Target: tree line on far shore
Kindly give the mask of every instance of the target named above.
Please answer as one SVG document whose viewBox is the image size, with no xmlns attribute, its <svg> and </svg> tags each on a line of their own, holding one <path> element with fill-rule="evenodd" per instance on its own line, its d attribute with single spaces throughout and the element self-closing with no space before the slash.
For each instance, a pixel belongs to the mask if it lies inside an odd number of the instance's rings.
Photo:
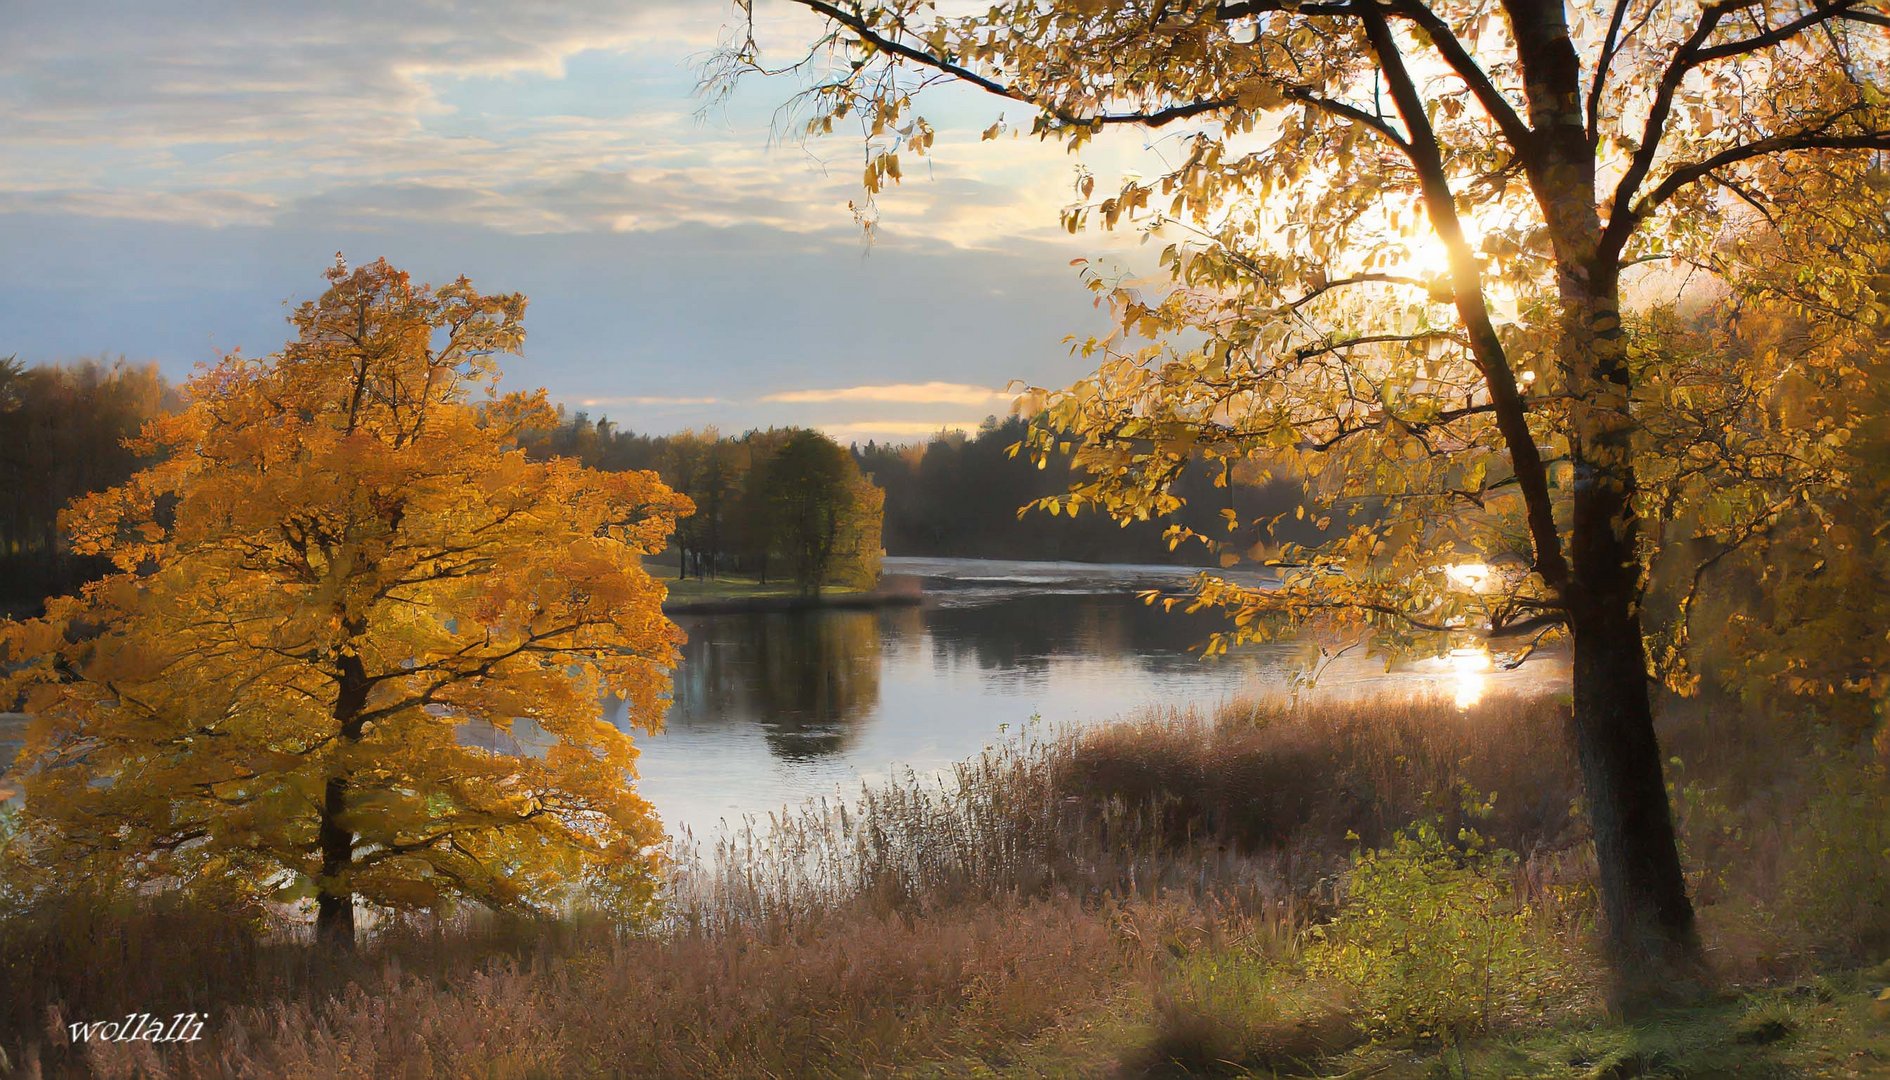
<svg viewBox="0 0 1890 1080">
<path fill-rule="evenodd" d="M 1169 529 L 1177 524 L 1201 534 L 1227 538 L 1226 511 L 1235 508 L 1246 525 L 1236 538 L 1241 548 L 1252 550 L 1285 541 L 1305 542 L 1319 532 L 1296 513 L 1302 506 L 1301 488 L 1294 480 L 1241 469 L 1217 484 L 1218 470 L 1200 463 L 1187 468 L 1175 487 L 1186 502 L 1171 518 L 1120 523 L 1104 513 L 1052 514 L 1036 510 L 1020 514 L 1020 508 L 1069 493 L 1072 481 L 1069 455 L 1051 455 L 1041 468 L 1026 454 L 1011 451 L 1026 438 L 1025 419 L 988 417 L 976 432 L 942 431 L 921 445 L 867 443 L 852 450 L 863 471 L 886 491 L 885 534 L 887 552 L 897 555 L 1210 566 L 1216 556 L 1199 542 L 1169 543 Z"/>
<path fill-rule="evenodd" d="M 1189 501 L 1173 521 L 1141 521 L 1124 527 L 1105 515 L 1056 516 L 1019 510 L 1036 501 L 1068 493 L 1071 481 L 1068 457 L 1052 459 L 1043 469 L 1010 449 L 1024 438 L 1026 420 L 992 416 L 974 432 L 943 430 L 919 443 L 855 443 L 850 449 L 849 485 L 859 475 L 883 493 L 883 548 L 889 555 L 1209 565 L 1214 557 L 1199 543 L 1168 546 L 1166 530 L 1177 521 L 1198 532 L 1225 531 L 1223 510 L 1237 506 L 1242 516 L 1270 518 L 1272 530 L 1244 529 L 1244 544 L 1310 539 L 1319 530 L 1296 515 L 1303 499 L 1294 480 L 1239 473 L 1220 486 L 1211 468 L 1191 467 L 1180 482 Z M 788 434 L 775 428 L 730 438 L 709 430 L 666 436 L 641 434 L 580 411 L 561 414 L 561 426 L 543 436 L 543 451 L 576 457 L 597 469 L 651 469 L 698 504 L 697 514 L 681 524 L 676 542 L 693 573 L 757 573 L 761 566 L 743 522 L 757 520 L 748 490 L 750 473 Z"/>
<path fill-rule="evenodd" d="M 58 515 L 73 498 L 120 484 L 146 462 L 123 444 L 149 419 L 178 406 L 178 395 L 153 364 L 91 359 L 63 365 L 28 366 L 13 357 L 0 357 L 0 609 L 33 607 L 46 595 L 68 592 L 108 569 L 104 559 L 73 556 L 62 534 Z"/>
<path fill-rule="evenodd" d="M 649 470 L 695 502 L 696 512 L 682 520 L 662 562 L 683 578 L 712 579 L 733 575 L 763 582 L 793 582 L 806 592 L 829 586 L 865 588 L 875 583 L 881 554 L 1207 565 L 1212 556 L 1198 543 L 1170 547 L 1163 537 L 1170 522 L 1145 521 L 1122 527 L 1105 515 L 1018 514 L 1022 506 L 1069 490 L 1068 459 L 1055 459 L 1042 469 L 1009 449 L 1024 437 L 1025 420 L 989 418 L 976 432 L 942 431 L 922 443 L 842 446 L 812 429 L 773 428 L 725 437 L 712 428 L 659 436 L 623 429 L 608 418 L 560 409 L 556 426 L 527 437 L 533 456 L 567 456 L 604 471 Z M 73 555 L 61 536 L 57 515 L 71 499 L 121 483 L 146 462 L 123 445 L 146 421 L 179 406 L 178 393 L 153 364 L 98 360 L 32 366 L 0 360 L 0 606 L 29 611 L 45 596 L 70 591 L 104 570 L 98 560 Z M 1242 519 L 1276 518 L 1274 535 L 1246 537 L 1248 543 L 1313 536 L 1311 523 L 1298 521 L 1299 487 L 1287 480 L 1235 475 L 1222 487 L 1207 468 L 1195 467 L 1181 480 L 1189 501 L 1177 520 L 1200 533 L 1215 528 L 1227 508 L 1237 508 Z"/>
<path fill-rule="evenodd" d="M 637 435 L 579 413 L 567 417 L 561 409 L 557 425 L 525 436 L 533 457 L 569 456 L 599 470 L 652 470 L 695 503 L 695 514 L 682 519 L 669 547 L 679 577 L 714 578 L 729 574 L 795 584 L 806 593 L 828 586 L 869 588 L 879 575 L 882 492 L 863 476 L 854 457 L 832 440 L 812 430 L 786 428 L 751 431 L 738 438 L 723 438 L 712 430 L 665 436 Z M 28 366 L 13 358 L 0 358 L 0 609 L 30 613 L 48 596 L 71 592 L 109 569 L 102 559 L 74 554 L 61 529 L 60 512 L 75 498 L 121 484 L 149 461 L 124 445 L 148 421 L 180 407 L 179 392 L 154 365 L 102 360 Z"/>
</svg>

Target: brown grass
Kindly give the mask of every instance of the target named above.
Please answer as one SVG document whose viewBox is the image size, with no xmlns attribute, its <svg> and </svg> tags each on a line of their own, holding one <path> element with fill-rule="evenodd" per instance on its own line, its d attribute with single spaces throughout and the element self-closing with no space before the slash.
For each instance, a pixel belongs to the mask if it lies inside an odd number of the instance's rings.
<svg viewBox="0 0 1890 1080">
<path fill-rule="evenodd" d="M 1242 703 L 1208 719 L 1193 713 L 1171 713 L 991 750 L 938 779 L 913 776 L 864 793 L 855 804 L 824 802 L 754 823 L 683 860 L 692 869 L 676 886 L 676 916 L 691 927 L 735 922 L 786 932 L 805 923 L 867 911 L 927 911 L 955 904 L 1034 896 L 1235 896 L 1264 907 L 1299 903 L 1335 872 L 1358 844 L 1374 845 L 1419 816 L 1438 815 L 1455 828 L 1464 786 L 1496 798 L 1496 815 L 1478 826 L 1496 842 L 1522 852 L 1556 852 L 1579 841 L 1575 774 L 1561 739 L 1566 711 L 1554 702 L 1498 698 L 1465 711 L 1438 700 L 1333 704 Z"/>
</svg>

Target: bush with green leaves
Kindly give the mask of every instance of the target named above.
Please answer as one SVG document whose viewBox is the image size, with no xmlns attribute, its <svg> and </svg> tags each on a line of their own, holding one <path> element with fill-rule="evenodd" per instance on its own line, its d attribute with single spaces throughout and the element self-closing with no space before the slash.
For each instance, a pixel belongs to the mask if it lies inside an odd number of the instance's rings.
<svg viewBox="0 0 1890 1080">
<path fill-rule="evenodd" d="M 1309 974 L 1339 983 L 1351 994 L 1357 1025 L 1373 1037 L 1413 1036 L 1449 1039 L 1484 1028 L 1504 1015 L 1539 1005 L 1564 986 L 1566 967 L 1556 954 L 1559 949 L 1512 887 L 1515 855 L 1489 847 L 1474 830 L 1464 829 L 1449 843 L 1435 822 L 1424 821 L 1402 830 L 1388 847 L 1355 853 L 1347 878 L 1343 905 L 1331 922 L 1312 928 L 1304 960 Z"/>
</svg>

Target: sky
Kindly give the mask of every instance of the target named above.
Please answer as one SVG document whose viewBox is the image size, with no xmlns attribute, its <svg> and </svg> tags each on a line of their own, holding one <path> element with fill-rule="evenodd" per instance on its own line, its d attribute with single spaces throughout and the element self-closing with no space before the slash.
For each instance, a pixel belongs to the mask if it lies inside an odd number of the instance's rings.
<svg viewBox="0 0 1890 1080">
<path fill-rule="evenodd" d="M 1060 386 L 1085 372 L 1064 338 L 1106 328 L 1069 263 L 1080 256 L 1124 256 L 1132 237 L 1066 236 L 1057 225 L 1079 162 L 1057 146 L 1015 137 L 979 141 L 1004 104 L 959 87 L 933 94 L 923 111 L 940 130 L 933 155 L 880 203 L 882 222 L 870 247 L 846 205 L 858 196 L 863 149 L 856 137 L 802 141 L 781 110 L 803 83 L 791 76 L 748 80 L 724 103 L 696 92 L 706 64 L 736 18 L 726 0 L 643 0 L 171 3 L 11 0 L 0 50 L 0 351 L 34 364 L 103 356 L 156 361 L 174 378 L 233 349 L 264 356 L 283 345 L 288 308 L 316 295 L 337 251 L 356 264 L 384 256 L 422 281 L 443 282 L 464 273 L 481 289 L 530 296 L 524 357 L 506 358 L 509 388 L 547 387 L 553 399 L 643 432 L 803 423 L 847 440 L 906 440 L 1008 411 L 1010 380 Z M 761 0 L 758 9 L 765 61 L 790 60 L 817 27 L 781 0 Z M 1162 148 L 1124 141 L 1085 152 L 1103 177 Z"/>
</svg>

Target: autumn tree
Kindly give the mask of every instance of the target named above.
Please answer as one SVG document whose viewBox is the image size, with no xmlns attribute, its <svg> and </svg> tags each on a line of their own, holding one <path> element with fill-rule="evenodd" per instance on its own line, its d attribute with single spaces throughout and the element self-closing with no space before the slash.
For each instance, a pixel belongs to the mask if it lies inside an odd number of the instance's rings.
<svg viewBox="0 0 1890 1080">
<path fill-rule="evenodd" d="M 739 453 L 745 482 L 735 505 L 734 544 L 740 564 L 749 572 L 755 573 L 761 584 L 767 584 L 776 567 L 776 543 L 778 532 L 775 525 L 769 474 L 770 463 L 793 433 L 791 429 L 770 428 L 765 430 L 750 430 L 739 440 Z"/>
<path fill-rule="evenodd" d="M 658 470 L 672 487 L 689 497 L 697 510 L 679 528 L 675 541 L 679 562 L 678 577 L 718 577 L 728 559 L 736 528 L 733 520 L 745 474 L 746 455 L 731 441 L 724 439 L 715 428 L 700 431 L 683 431 L 662 440 L 663 448 L 658 460 Z"/>
<path fill-rule="evenodd" d="M 598 473 L 567 459 L 529 461 L 517 437 L 552 420 L 542 395 L 497 394 L 495 356 L 519 349 L 524 297 L 481 294 L 464 278 L 435 290 L 381 262 L 352 270 L 337 262 L 324 295 L 294 312 L 295 338 L 268 360 L 232 356 L 190 380 L 187 408 L 149 423 L 135 449 L 161 459 L 123 484 L 75 503 L 67 517 L 76 550 L 110 557 L 118 572 L 50 605 L 44 619 L 5 626 L 6 697 L 23 690 L 32 721 L 19 766 L 25 793 L 21 842 L 59 878 L 198 885 L 216 894 L 315 898 L 318 938 L 334 948 L 352 944 L 357 900 L 390 909 L 437 907 L 461 900 L 499 907 L 548 908 L 577 890 L 630 905 L 649 897 L 662 834 L 651 808 L 631 787 L 636 748 L 597 708 L 603 691 L 625 698 L 633 726 L 656 729 L 680 635 L 659 611 L 664 589 L 641 568 L 689 506 L 648 472 Z M 517 733 L 534 753 L 488 752 L 465 738 L 473 725 Z"/>
<path fill-rule="evenodd" d="M 1754 215 L 1710 257 L 1722 290 L 1691 310 L 1660 309 L 1634 322 L 1633 356 L 1653 375 L 1668 405 L 1654 416 L 1662 440 L 1683 450 L 1654 459 L 1644 474 L 1651 530 L 1680 540 L 1657 545 L 1649 599 L 1658 669 L 1681 690 L 1704 680 L 1777 712 L 1818 713 L 1850 737 L 1877 731 L 1890 752 L 1890 730 L 1879 706 L 1890 680 L 1890 535 L 1882 523 L 1890 477 L 1890 276 L 1856 274 L 1850 267 L 1890 267 L 1890 176 L 1854 160 L 1796 172 L 1796 181 L 1811 197 L 1794 211 L 1768 220 Z"/>
<path fill-rule="evenodd" d="M 800 592 L 816 596 L 823 586 L 837 582 L 862 587 L 877 581 L 883 494 L 862 476 L 848 452 L 829 438 L 811 430 L 795 430 L 766 461 L 754 480 L 767 502 L 767 521 L 773 549 L 782 555 Z"/>
<path fill-rule="evenodd" d="M 1066 226 L 1143 227 L 1158 244 L 1159 284 L 1091 265 L 1085 284 L 1113 305 L 1119 332 L 1080 344 L 1099 369 L 1071 389 L 1042 395 L 1033 453 L 1069 440 L 1086 475 L 1060 503 L 1130 518 L 1167 517 L 1181 505 L 1171 485 L 1195 459 L 1226 468 L 1274 460 L 1301 474 L 1329 517 L 1355 523 L 1326 544 L 1247 550 L 1183 529 L 1171 539 L 1217 546 L 1225 562 L 1257 556 L 1280 568 L 1282 588 L 1262 591 L 1209 580 L 1198 599 L 1231 615 L 1234 641 L 1270 633 L 1278 620 L 1369 633 L 1380 648 L 1431 648 L 1474 633 L 1517 656 L 1558 633 L 1573 639 L 1574 733 L 1598 859 L 1605 921 L 1616 957 L 1688 956 L 1698 948 L 1654 732 L 1642 598 L 1652 545 L 1641 464 L 1671 448 L 1651 441 L 1647 378 L 1638 373 L 1622 311 L 1628 285 L 1659 289 L 1661 267 L 1702 257 L 1730 214 L 1800 212 L 1800 173 L 1890 148 L 1884 9 L 1863 0 L 1615 0 L 1592 9 L 1544 0 L 1006 0 L 959 15 L 928 0 L 795 0 L 823 22 L 812 52 L 784 66 L 806 73 L 813 134 L 855 117 L 866 134 L 865 203 L 935 140 L 914 97 L 946 77 L 1024 106 L 1031 133 L 1079 148 L 1113 126 L 1165 131 L 1159 167 L 1102 191 L 1084 174 Z M 723 61 L 728 76 L 764 68 L 750 14 Z"/>
<path fill-rule="evenodd" d="M 858 590 L 870 589 L 878 585 L 885 550 L 883 544 L 885 491 L 861 471 L 850 453 L 845 456 L 846 511 L 839 519 L 826 580 L 830 583 Z"/>
</svg>

